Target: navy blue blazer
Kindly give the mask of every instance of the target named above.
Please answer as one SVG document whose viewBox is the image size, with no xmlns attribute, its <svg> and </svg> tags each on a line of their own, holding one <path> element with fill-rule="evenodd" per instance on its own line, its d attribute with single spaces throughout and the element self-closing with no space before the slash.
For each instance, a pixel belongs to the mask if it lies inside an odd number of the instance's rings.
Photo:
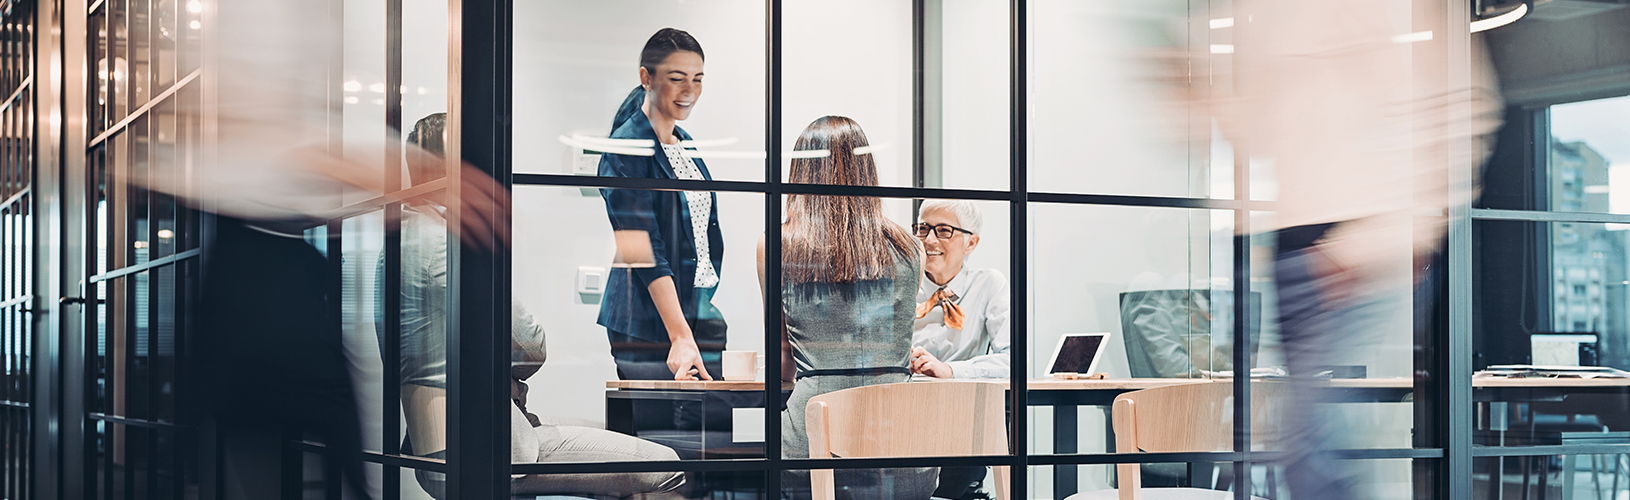
<svg viewBox="0 0 1630 500">
<path fill-rule="evenodd" d="M 694 330 L 696 324 L 698 307 L 694 285 L 697 263 L 697 255 L 689 208 L 681 192 L 602 188 L 601 192 L 613 230 L 640 230 L 649 234 L 656 266 L 645 268 L 613 268 L 609 273 L 597 323 L 608 329 L 639 339 L 667 343 L 668 335 L 648 290 L 650 282 L 664 276 L 672 276 L 685 317 Z M 602 154 L 598 170 L 599 176 L 641 178 L 678 179 L 657 139 L 653 127 L 643 112 L 636 112 L 610 135 L 615 139 L 647 139 L 652 141 L 653 156 L 638 156 L 607 153 Z M 718 219 L 717 195 L 709 193 L 714 202 L 709 218 L 707 239 L 715 272 L 721 272 L 724 247 Z M 705 180 L 713 180 L 701 159 L 693 159 Z M 682 141 L 692 138 L 676 125 L 674 132 Z"/>
</svg>

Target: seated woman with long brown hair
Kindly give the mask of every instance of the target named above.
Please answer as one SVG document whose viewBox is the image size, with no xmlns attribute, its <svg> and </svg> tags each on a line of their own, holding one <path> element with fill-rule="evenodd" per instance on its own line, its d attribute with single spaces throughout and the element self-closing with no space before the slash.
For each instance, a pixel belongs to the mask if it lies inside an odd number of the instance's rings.
<svg viewBox="0 0 1630 500">
<path fill-rule="evenodd" d="M 909 381 L 911 346 L 918 285 L 922 274 L 922 249 L 909 231 L 883 216 L 881 200 L 867 197 L 788 194 L 785 221 L 782 226 L 782 379 L 796 383 L 782 416 L 782 452 L 784 458 L 808 458 L 804 408 L 813 396 L 854 387 Z M 791 161 L 790 183 L 877 186 L 877 170 L 862 128 L 848 117 L 828 116 L 815 120 L 801 134 L 793 149 L 803 153 Z M 835 475 L 839 498 L 928 498 L 935 487 L 937 468 L 838 470 Z M 787 472 L 785 486 L 798 497 L 808 496 L 808 472 Z M 764 278 L 765 245 L 762 239 L 757 253 L 761 286 Z"/>
</svg>

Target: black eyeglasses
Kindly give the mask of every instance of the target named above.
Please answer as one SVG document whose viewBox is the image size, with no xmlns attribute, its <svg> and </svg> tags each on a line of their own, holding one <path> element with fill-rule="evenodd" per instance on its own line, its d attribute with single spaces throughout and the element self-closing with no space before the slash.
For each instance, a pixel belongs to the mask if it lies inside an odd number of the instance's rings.
<svg viewBox="0 0 1630 500">
<path fill-rule="evenodd" d="M 924 223 L 920 223 L 914 226 L 916 236 L 920 238 L 926 238 L 931 232 L 939 239 L 944 240 L 952 238 L 956 232 L 960 232 L 972 235 L 974 233 L 965 229 L 945 224 L 931 225 Z"/>
</svg>

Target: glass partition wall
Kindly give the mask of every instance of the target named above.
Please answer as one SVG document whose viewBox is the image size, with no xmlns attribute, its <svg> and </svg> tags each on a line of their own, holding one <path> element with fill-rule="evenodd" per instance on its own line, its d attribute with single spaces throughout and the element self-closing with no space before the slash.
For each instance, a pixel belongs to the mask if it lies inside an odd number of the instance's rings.
<svg viewBox="0 0 1630 500">
<path fill-rule="evenodd" d="M 34 188 L 35 162 L 31 145 L 34 139 L 33 122 L 33 41 L 28 35 L 33 25 L 33 3 L 20 3 L 0 17 L 0 47 L 0 66 L 0 92 L 8 96 L 0 109 L 4 125 L 0 132 L 4 145 L 0 158 L 0 226 L 0 246 L 5 254 L 0 265 L 0 336 L 0 381 L 0 437 L 6 444 L 0 459 L 0 497 L 19 498 L 31 490 L 35 468 L 31 467 L 34 450 L 28 438 L 36 430 L 33 417 L 36 363 L 33 355 L 35 332 L 32 307 L 36 280 L 35 251 L 36 194 Z"/>
<path fill-rule="evenodd" d="M 1123 485 L 1218 489 L 1235 498 L 1286 498 L 1286 462 L 1300 456 L 1280 439 L 1289 351 L 1280 333 L 1273 268 L 1281 195 L 1275 165 L 1201 105 L 1228 100 L 1241 76 L 1233 72 L 1253 20 L 1236 1 L 810 0 L 431 2 L 420 0 L 344 0 L 311 15 L 314 28 L 341 32 L 343 42 L 312 58 L 326 64 L 327 140 L 349 158 L 385 162 L 384 193 L 351 192 L 303 236 L 326 256 L 361 412 L 366 491 L 377 498 L 629 497 L 804 498 L 830 477 L 851 496 L 1064 498 Z M 1392 44 L 1446 43 L 1448 60 L 1418 59 L 1419 71 L 1469 79 L 1485 46 L 1501 84 L 1504 119 L 1476 201 L 1413 217 L 1449 221 L 1441 252 L 1429 265 L 1389 253 L 1364 338 L 1328 376 L 1340 437 L 1331 446 L 1363 498 L 1452 498 L 1621 494 L 1630 489 L 1626 380 L 1585 366 L 1630 369 L 1630 299 L 1618 168 L 1624 155 L 1626 7 L 1609 2 L 1419 1 Z M 0 427 L 5 433 L 0 496 L 32 498 L 41 476 L 76 485 L 40 498 L 218 498 L 220 458 L 208 430 L 183 417 L 190 388 L 182 382 L 210 216 L 158 192 L 185 192 L 214 141 L 208 110 L 211 23 L 232 1 L 103 0 L 4 4 L 5 53 L 25 60 L 0 68 L 1 130 L 14 146 L 0 152 L 1 366 Z M 283 497 L 344 498 L 334 449 L 313 436 L 285 435 L 276 462 Z M 460 247 L 457 221 L 480 172 L 512 192 L 508 245 L 490 254 Z M 1128 428 L 1114 402 L 1152 388 L 1182 388 L 1190 403 L 1159 428 Z M 38 227 L 60 227 L 72 265 L 44 280 Z M 31 185 L 36 160 L 72 187 L 59 216 Z M 50 50 L 84 86 L 34 80 L 32 55 Z M 451 158 L 436 175 L 403 160 L 404 142 Z M 1184 449 L 1139 448 L 1134 439 L 1178 431 L 1200 436 Z M 840 246 L 862 262 L 851 269 L 808 258 L 814 245 Z M 1471 24 L 1520 6 L 1527 18 L 1475 35 Z M 38 311 L 66 311 L 82 323 L 39 328 Z M 672 361 L 690 370 L 713 381 L 674 381 Z M 649 125 L 676 118 L 684 134 L 671 138 Z M 934 435 L 933 444 L 889 442 L 890 435 Z M 988 333 L 974 342 L 942 334 L 950 329 Z M 1441 181 L 1472 188 L 1480 179 L 1461 174 Z M 43 31 L 71 39 L 36 48 Z M 685 35 L 646 44 L 667 27 Z M 33 31 L 34 17 L 67 28 Z M 34 153 L 51 139 L 64 153 Z"/>
<path fill-rule="evenodd" d="M 1057 2 L 739 2 L 532 2 L 503 6 L 484 21 L 462 11 L 463 35 L 450 59 L 464 63 L 457 81 L 499 89 L 471 110 L 472 89 L 450 90 L 465 100 L 449 109 L 449 143 L 490 149 L 464 152 L 468 161 L 483 155 L 515 186 L 511 253 L 486 262 L 448 248 L 446 262 L 467 288 L 448 310 L 492 312 L 449 331 L 449 386 L 485 391 L 446 406 L 448 459 L 415 460 L 392 439 L 415 436 L 413 389 L 397 378 L 389 334 L 383 334 L 378 417 L 386 440 L 367 456 L 383 467 L 385 497 L 419 497 L 434 480 L 405 469 L 482 471 L 483 476 L 446 479 L 447 496 L 499 489 L 520 496 L 555 493 L 616 496 L 669 489 L 692 498 L 796 496 L 823 466 L 838 469 L 838 479 L 905 489 L 913 470 L 937 467 L 940 486 L 954 468 L 1019 497 L 1056 498 L 1117 485 L 1113 464 L 1147 462 L 1138 473 L 1147 487 L 1188 486 L 1267 496 L 1282 495 L 1281 450 L 1252 431 L 1281 409 L 1270 374 L 1285 363 L 1276 334 L 1269 237 L 1242 237 L 1273 227 L 1275 190 L 1270 163 L 1236 147 L 1198 109 L 1172 108 L 1162 92 L 1226 92 L 1228 80 L 1171 78 L 1172 64 L 1228 67 L 1229 4 L 1176 2 L 1119 6 Z M 971 233 L 959 216 L 943 238 L 933 226 L 915 241 L 931 250 L 922 270 L 944 255 L 935 245 L 981 238 L 962 266 L 1003 277 L 1008 369 L 987 379 L 1002 386 L 999 448 L 803 457 L 810 429 L 777 415 L 799 385 L 772 383 L 784 372 L 818 369 L 813 351 L 778 356 L 783 322 L 792 330 L 808 314 L 794 258 L 801 207 L 851 201 L 912 232 L 942 200 L 968 200 L 983 219 Z M 1402 273 L 1366 358 L 1343 370 L 1356 397 L 1344 400 L 1345 425 L 1360 437 L 1340 446 L 1372 498 L 1462 497 L 1470 493 L 1470 450 L 1445 421 L 1470 410 L 1470 396 L 1449 379 L 1469 380 L 1449 322 L 1463 304 L 1445 299 L 1436 318 L 1417 328 L 1412 308 L 1420 294 Z M 1218 385 L 1229 404 L 1220 445 L 1152 456 L 1120 451 L 1108 403 L 1134 386 L 1059 386 L 1050 367 L 1067 334 L 1109 333 L 1096 370 L 1125 381 L 1175 380 Z M 409 272 L 406 216 L 385 204 L 382 222 L 337 220 L 326 228 L 328 245 L 359 243 L 357 283 L 374 283 L 375 330 L 402 332 Z M 618 331 L 649 274 L 674 280 L 698 348 L 699 371 L 724 380 L 731 352 L 750 351 L 762 359 L 762 371 L 710 386 L 671 381 L 665 340 Z M 835 155 L 803 140 L 830 115 L 846 117 L 864 131 L 872 176 L 857 186 L 797 177 L 800 165 Z M 408 57 L 386 41 L 383 68 L 346 70 L 347 102 L 406 131 L 423 113 L 390 108 L 419 89 L 401 83 Z M 629 174 L 627 165 L 658 160 L 651 139 L 629 135 L 617 108 L 641 85 L 649 95 L 632 99 L 640 117 L 682 109 L 683 144 L 666 160 L 706 167 L 671 178 Z M 471 381 L 471 374 L 503 372 L 494 359 L 468 365 L 472 342 L 535 327 L 550 341 L 547 361 L 529 375 Z M 702 48 L 688 67 L 653 67 L 640 59 L 646 39 L 666 26 L 685 29 Z M 694 240 L 681 241 L 626 220 L 622 203 L 681 203 Z M 479 413 L 506 405 L 491 384 L 506 379 L 528 383 L 507 417 Z M 407 25 L 409 6 L 386 3 L 387 33 L 434 32 L 429 25 Z M 565 451 L 568 436 L 629 447 L 622 455 Z M 481 112 L 506 116 L 495 139 L 470 136 Z M 1151 355 L 1157 332 L 1174 336 L 1181 360 Z M 383 247 L 350 238 L 352 230 L 378 226 Z M 370 71 L 380 75 L 384 110 L 363 109 L 375 99 Z M 502 457 L 508 444 L 510 464 L 490 469 L 470 461 Z M 664 244 L 705 252 L 666 259 Z M 475 42 L 504 46 L 498 55 L 471 53 Z M 893 415 L 877 415 L 871 425 L 896 425 Z M 931 407 L 950 414 L 967 409 L 955 403 Z M 483 434 L 472 421 L 502 424 Z M 984 468 L 1011 467 L 1011 478 Z"/>
<path fill-rule="evenodd" d="M 631 436 L 675 452 L 655 460 L 544 456 L 511 464 L 516 496 L 543 493 L 538 484 L 615 482 L 659 471 L 684 472 L 687 498 L 764 498 L 806 495 L 821 467 L 835 468 L 837 483 L 907 495 L 914 468 L 938 467 L 938 487 L 970 479 L 1018 498 L 1065 498 L 1075 493 L 1116 488 L 1116 464 L 1146 462 L 1138 473 L 1145 487 L 1188 486 L 1283 498 L 1282 447 L 1252 431 L 1285 411 L 1272 376 L 1286 364 L 1275 322 L 1271 235 L 1243 236 L 1275 228 L 1272 162 L 1237 147 L 1201 109 L 1175 105 L 1174 94 L 1227 96 L 1232 38 L 1229 2 L 1082 3 L 924 0 L 892 2 L 531 2 L 513 5 L 514 225 L 513 300 L 532 310 L 553 348 L 526 401 L 528 411 Z M 960 257 L 963 270 L 1001 278 L 968 296 L 1001 289 L 1003 311 L 963 312 L 970 318 L 1002 317 L 1006 371 L 956 364 L 1003 387 L 1002 449 L 892 450 L 807 459 L 808 415 L 786 409 L 803 402 L 798 382 L 774 384 L 780 374 L 822 369 L 803 319 L 813 310 L 799 276 L 810 265 L 797 258 L 806 205 L 837 198 L 872 201 L 884 219 L 901 227 L 944 220 L 934 207 L 958 199 L 982 217 L 972 234 L 953 223 L 943 239 L 930 228 L 924 270 L 944 261 L 943 244 L 979 240 Z M 1355 437 L 1339 444 L 1370 498 L 1460 497 L 1471 485 L 1442 480 L 1452 464 L 1469 467 L 1470 455 L 1451 458 L 1444 419 L 1454 407 L 1443 390 L 1448 329 L 1441 323 L 1416 324 L 1413 305 L 1436 292 L 1410 286 L 1408 256 L 1399 256 L 1377 335 L 1344 373 L 1343 424 Z M 675 382 L 663 362 L 669 343 L 626 336 L 627 295 L 647 284 L 632 277 L 666 264 L 681 289 L 713 288 L 697 309 L 715 308 L 728 328 L 700 356 L 713 378 L 732 351 L 752 351 L 764 361 L 753 382 Z M 1248 401 L 1217 415 L 1219 444 L 1175 453 L 1119 453 L 1110 404 L 1119 393 L 1172 383 L 1217 383 L 1224 401 Z M 671 254 L 665 264 L 629 258 L 625 232 L 632 228 L 645 256 L 679 243 L 689 253 L 697 243 L 657 237 L 627 219 L 629 199 L 713 211 L 722 253 L 714 281 L 687 283 L 702 254 Z M 874 178 L 860 182 L 799 178 L 799 166 L 844 155 L 811 141 L 835 114 L 863 129 Z M 1077 334 L 1108 333 L 1097 367 L 1109 380 L 1072 382 L 1049 377 L 1056 349 Z M 618 114 L 620 105 L 644 118 L 664 113 L 649 95 L 673 84 L 682 151 L 667 157 Z M 677 47 L 701 56 L 679 69 L 642 60 L 642 49 L 667 26 L 691 35 Z M 624 349 L 632 341 L 657 344 L 654 372 L 640 375 Z M 880 428 L 914 421 L 909 416 L 865 414 L 856 420 Z M 924 402 L 938 414 L 975 410 L 973 402 Z M 931 311 L 914 325 L 921 346 L 937 315 Z M 629 172 L 647 162 L 674 166 L 671 174 Z M 778 356 L 785 322 L 793 356 Z M 868 341 L 853 336 L 841 349 L 865 351 Z M 704 174 L 682 174 L 683 161 L 705 166 Z M 924 282 L 913 302 L 928 301 L 934 286 Z M 1012 467 L 1008 478 L 988 467 Z"/>
</svg>

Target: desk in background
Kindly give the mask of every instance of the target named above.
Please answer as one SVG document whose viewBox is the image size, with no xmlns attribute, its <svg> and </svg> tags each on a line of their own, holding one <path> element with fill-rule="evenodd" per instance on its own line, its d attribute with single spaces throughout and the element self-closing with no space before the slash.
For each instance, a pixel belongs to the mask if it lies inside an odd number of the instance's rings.
<svg viewBox="0 0 1630 500">
<path fill-rule="evenodd" d="M 1057 454 L 1078 454 L 1079 426 L 1079 406 L 1103 406 L 1107 422 L 1113 421 L 1109 413 L 1116 396 L 1130 391 L 1187 384 L 1231 383 L 1232 379 L 1096 379 L 1063 380 L 1047 378 L 1027 380 L 1028 405 L 1051 407 L 1053 412 L 1053 451 Z M 676 381 L 618 380 L 607 382 L 606 411 L 608 429 L 633 435 L 632 404 L 633 399 L 653 399 L 701 401 L 706 391 L 764 391 L 764 381 Z M 1474 400 L 1481 403 L 1509 401 L 1555 401 L 1576 393 L 1622 393 L 1630 388 L 1630 379 L 1483 378 L 1473 378 Z M 1416 381 L 1409 378 L 1372 378 L 1368 379 L 1340 379 L 1329 381 L 1332 388 L 1349 391 L 1342 399 L 1353 402 L 1408 402 Z M 1078 490 L 1076 465 L 1054 465 L 1054 494 L 1063 497 Z M 1113 446 L 1113 426 L 1106 426 L 1106 445 Z M 782 383 L 783 397 L 790 394 L 794 384 Z M 760 457 L 763 449 L 761 440 L 758 448 Z M 991 380 L 1006 385 L 1007 381 Z"/>
</svg>

